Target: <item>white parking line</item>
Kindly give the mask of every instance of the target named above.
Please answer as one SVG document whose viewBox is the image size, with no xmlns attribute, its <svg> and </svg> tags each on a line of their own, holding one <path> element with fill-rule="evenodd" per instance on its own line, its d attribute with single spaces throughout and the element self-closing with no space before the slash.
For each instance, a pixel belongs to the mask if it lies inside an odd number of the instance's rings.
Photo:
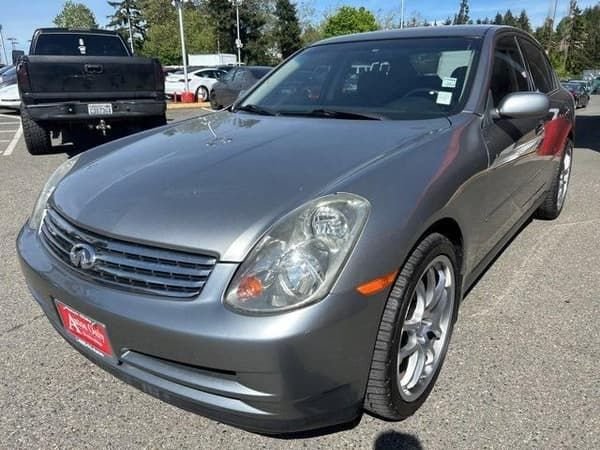
<svg viewBox="0 0 600 450">
<path fill-rule="evenodd" d="M 14 135 L 3 154 L 4 156 L 8 156 L 12 154 L 14 149 L 22 135 L 22 127 L 20 123 L 17 131 Z"/>
<path fill-rule="evenodd" d="M 0 133 L 13 133 L 19 129 L 17 128 L 18 129 L 6 130 L 0 130 Z"/>
</svg>

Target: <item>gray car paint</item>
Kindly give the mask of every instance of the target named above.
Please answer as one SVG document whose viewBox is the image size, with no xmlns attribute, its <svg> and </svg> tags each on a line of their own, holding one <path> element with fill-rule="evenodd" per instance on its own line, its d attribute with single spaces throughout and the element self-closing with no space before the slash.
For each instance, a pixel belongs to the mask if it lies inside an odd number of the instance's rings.
<svg viewBox="0 0 600 450">
<path fill-rule="evenodd" d="M 199 298 L 178 303 L 109 289 L 78 277 L 55 261 L 43 248 L 35 233 L 25 226 L 17 242 L 21 261 L 30 289 L 58 331 L 90 359 L 130 383 L 161 399 L 249 429 L 268 432 L 295 431 L 338 423 L 360 414 L 376 332 L 388 292 L 364 298 L 354 288 L 360 283 L 399 268 L 422 235 L 433 226 L 458 227 L 462 241 L 462 274 L 465 288 L 539 203 L 558 161 L 529 151 L 524 158 L 502 160 L 508 150 L 537 138 L 524 133 L 522 143 L 502 141 L 500 127 L 490 118 L 485 106 L 493 42 L 503 33 L 519 33 L 514 29 L 486 26 L 388 32 L 339 38 L 332 42 L 400 37 L 458 35 L 479 36 L 484 41 L 471 93 L 462 112 L 452 117 L 425 121 L 357 121 L 280 117 L 262 117 L 244 113 L 222 112 L 112 142 L 82 155 L 74 170 L 60 183 L 51 200 L 72 221 L 100 233 L 133 241 L 217 255 L 220 260 Z M 362 235 L 330 294 L 321 302 L 285 314 L 261 317 L 242 316 L 223 307 L 222 296 L 239 263 L 271 224 L 289 210 L 318 195 L 343 191 L 359 194 L 371 202 L 371 214 Z M 131 351 L 205 368 L 235 372 L 238 385 L 217 388 L 209 383 L 191 393 L 179 384 L 171 385 L 127 363 Z M 57 298 L 110 327 L 111 338 L 121 360 L 101 360 L 80 347 L 62 330 L 51 299 Z M 570 95 L 560 90 L 549 95 L 551 106 L 572 120 Z M 532 167 L 541 168 L 535 179 L 541 188 L 527 182 Z"/>
</svg>

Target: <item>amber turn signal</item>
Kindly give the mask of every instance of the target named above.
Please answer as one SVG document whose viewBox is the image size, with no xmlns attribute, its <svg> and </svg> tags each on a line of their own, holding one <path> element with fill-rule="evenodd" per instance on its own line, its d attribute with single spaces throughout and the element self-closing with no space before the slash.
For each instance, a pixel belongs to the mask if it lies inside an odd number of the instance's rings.
<svg viewBox="0 0 600 450">
<path fill-rule="evenodd" d="M 368 296 L 373 295 L 380 292 L 384 290 L 392 284 L 393 284 L 399 271 L 395 271 L 380 277 L 371 280 L 360 285 L 356 288 L 359 293 L 363 295 Z"/>
</svg>

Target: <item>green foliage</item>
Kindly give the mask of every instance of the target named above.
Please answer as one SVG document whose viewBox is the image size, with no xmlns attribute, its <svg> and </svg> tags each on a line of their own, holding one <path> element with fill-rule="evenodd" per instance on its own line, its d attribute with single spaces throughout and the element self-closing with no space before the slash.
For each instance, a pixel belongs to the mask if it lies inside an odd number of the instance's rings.
<svg viewBox="0 0 600 450">
<path fill-rule="evenodd" d="M 97 29 L 98 25 L 94 14 L 88 7 L 81 3 L 76 3 L 71 0 L 66 0 L 62 9 L 58 15 L 54 18 L 53 23 L 58 27 L 77 29 Z"/>
<path fill-rule="evenodd" d="M 526 10 L 523 9 L 520 14 L 517 20 L 516 21 L 516 26 L 521 29 L 529 33 L 532 31 L 530 21 L 528 16 Z"/>
<path fill-rule="evenodd" d="M 493 24 L 498 25 L 502 25 L 503 23 L 503 17 L 501 13 L 499 12 L 498 12 L 495 17 Z"/>
<path fill-rule="evenodd" d="M 301 37 L 301 31 L 296 9 L 295 5 L 288 0 L 277 0 L 275 7 L 275 14 L 277 21 L 275 32 L 275 40 L 278 45 L 283 58 L 286 58 L 301 48 L 302 44 Z"/>
<path fill-rule="evenodd" d="M 176 8 L 169 2 L 161 0 L 143 0 L 141 12 L 147 24 L 146 35 L 142 49 L 144 55 L 158 58 L 162 64 L 182 64 L 182 59 L 178 18 Z M 200 53 L 210 53 L 215 51 L 214 31 L 207 19 L 196 5 L 185 2 L 183 12 L 186 47 L 187 54 Z"/>
<path fill-rule="evenodd" d="M 325 21 L 323 32 L 325 37 L 329 37 L 347 34 L 375 31 L 379 28 L 377 21 L 373 13 L 363 7 L 357 8 L 346 6 L 342 6 L 331 16 Z"/>
<path fill-rule="evenodd" d="M 125 41 L 129 43 L 130 38 L 129 31 L 129 20 L 131 20 L 131 27 L 133 36 L 135 53 L 137 53 L 141 51 L 146 34 L 146 25 L 141 10 L 141 4 L 143 0 L 130 0 L 112 1 L 108 0 L 108 4 L 115 9 L 114 13 L 106 18 L 110 19 L 107 28 L 117 30 Z"/>
<path fill-rule="evenodd" d="M 324 33 L 322 25 L 318 25 L 308 24 L 304 29 L 301 36 L 302 44 L 305 46 L 311 44 L 320 40 L 324 38 Z"/>
<path fill-rule="evenodd" d="M 505 25 L 516 27 L 517 25 L 517 21 L 514 16 L 510 9 L 509 10 L 508 8 L 503 17 L 502 24 Z"/>
<path fill-rule="evenodd" d="M 272 18 L 272 2 L 257 0 L 245 0 L 239 5 L 240 23 L 240 37 L 243 44 L 242 53 L 242 61 L 248 64 L 271 64 L 275 62 L 276 56 L 274 50 L 274 36 L 273 31 L 275 27 Z M 221 52 L 226 53 L 233 53 L 238 52 L 234 42 L 237 36 L 236 25 L 236 9 L 228 0 L 206 0 L 201 3 L 202 8 L 215 32 L 215 39 Z"/>
<path fill-rule="evenodd" d="M 470 19 L 469 16 L 469 1 L 467 0 L 462 0 L 460 1 L 459 10 L 458 12 L 455 16 L 454 24 L 457 25 L 468 24 Z"/>
</svg>

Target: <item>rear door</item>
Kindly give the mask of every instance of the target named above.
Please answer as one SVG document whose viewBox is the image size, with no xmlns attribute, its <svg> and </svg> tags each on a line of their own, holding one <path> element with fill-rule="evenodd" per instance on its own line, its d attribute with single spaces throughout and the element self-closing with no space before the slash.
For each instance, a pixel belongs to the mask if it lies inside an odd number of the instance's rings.
<svg viewBox="0 0 600 450">
<path fill-rule="evenodd" d="M 536 43 L 524 36 L 519 36 L 518 41 L 533 81 L 536 90 L 547 95 L 550 102 L 550 114 L 543 120 L 544 134 L 544 140 L 537 149 L 535 165 L 537 170 L 543 174 L 541 181 L 549 183 L 554 171 L 553 159 L 562 154 L 571 125 L 569 118 L 570 110 L 570 100 L 561 89 L 551 66 L 542 48 Z"/>
</svg>

